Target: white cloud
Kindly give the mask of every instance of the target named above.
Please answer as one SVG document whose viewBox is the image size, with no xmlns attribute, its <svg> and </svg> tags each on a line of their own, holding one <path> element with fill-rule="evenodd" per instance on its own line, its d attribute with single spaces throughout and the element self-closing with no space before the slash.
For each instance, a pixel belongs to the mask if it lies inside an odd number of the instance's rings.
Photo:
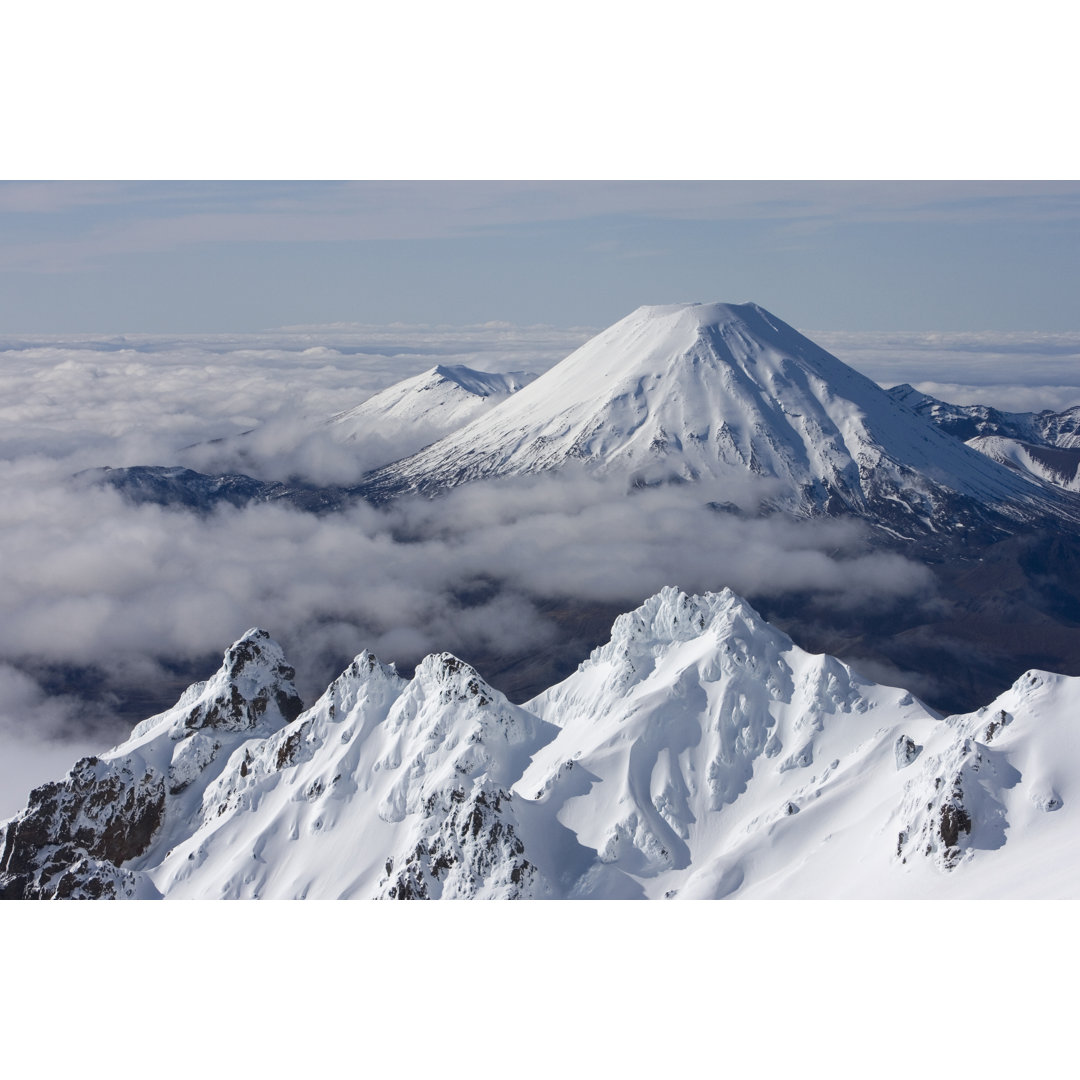
<svg viewBox="0 0 1080 1080">
<path fill-rule="evenodd" d="M 130 506 L 113 490 L 73 491 L 57 482 L 0 489 L 0 542 L 8 556 L 0 569 L 0 656 L 114 668 L 125 657 L 196 658 L 219 650 L 255 623 L 288 641 L 299 642 L 313 625 L 361 627 L 374 638 L 413 642 L 418 651 L 391 657 L 409 663 L 430 649 L 519 648 L 544 641 L 551 631 L 528 597 L 571 596 L 593 601 L 636 602 L 669 582 L 697 590 L 727 586 L 769 596 L 795 588 L 829 594 L 837 605 L 881 602 L 926 586 L 930 575 L 897 556 L 859 553 L 860 530 L 839 522 L 795 525 L 778 519 L 744 520 L 707 509 L 704 499 L 735 494 L 692 487 L 651 489 L 628 496 L 618 483 L 545 478 L 513 484 L 473 484 L 437 500 L 407 499 L 379 511 L 365 505 L 321 519 L 274 505 L 222 509 L 205 519 L 155 506 Z M 461 594 L 495 581 L 498 594 L 479 603 L 462 604 Z"/>
<path fill-rule="evenodd" d="M 307 452 L 315 465 L 320 453 L 333 453 L 315 437 L 307 439 L 319 421 L 359 403 L 386 386 L 439 364 L 463 364 L 492 371 L 543 370 L 560 360 L 588 337 L 588 331 L 545 327 L 519 328 L 498 325 L 470 327 L 363 327 L 297 328 L 256 335 L 219 335 L 176 338 L 142 335 L 112 340 L 42 338 L 0 341 L 0 459 L 20 459 L 32 454 L 64 459 L 71 472 L 87 467 L 178 463 L 177 451 L 191 443 L 230 436 L 273 420 L 265 440 L 268 465 L 282 464 L 286 451 Z"/>
</svg>

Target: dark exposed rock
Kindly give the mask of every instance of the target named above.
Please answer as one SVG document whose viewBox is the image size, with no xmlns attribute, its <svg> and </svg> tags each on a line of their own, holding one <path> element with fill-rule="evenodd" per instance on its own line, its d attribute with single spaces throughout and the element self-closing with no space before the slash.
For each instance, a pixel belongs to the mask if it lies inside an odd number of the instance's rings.
<svg viewBox="0 0 1080 1080">
<path fill-rule="evenodd" d="M 914 762 L 923 748 L 907 735 L 902 735 L 897 738 L 895 746 L 895 756 L 897 771 L 905 768 Z"/>
<path fill-rule="evenodd" d="M 221 506 L 245 507 L 253 504 L 274 503 L 308 513 L 323 514 L 342 510 L 358 502 L 358 492 L 354 489 L 332 486 L 324 487 L 298 482 L 263 481 L 244 474 L 205 474 L 178 466 L 136 466 L 125 468 L 94 468 L 78 473 L 72 480 L 78 485 L 115 488 L 127 501 L 137 505 L 152 504 L 195 513 L 202 516 L 211 514 Z"/>
<path fill-rule="evenodd" d="M 939 832 L 946 849 L 955 849 L 959 842 L 960 833 L 970 834 L 972 824 L 971 819 L 961 803 L 947 803 L 941 807 Z"/>
<path fill-rule="evenodd" d="M 514 797 L 500 789 L 481 787 L 470 795 L 457 786 L 442 797 L 437 795 L 425 801 L 424 814 L 432 819 L 433 830 L 421 839 L 403 861 L 395 876 L 384 885 L 383 895 L 396 899 L 429 899 L 443 896 L 444 888 L 453 883 L 451 895 L 463 898 L 476 895 L 483 887 L 494 887 L 501 898 L 514 899 L 530 896 L 537 877 L 537 868 L 524 857 L 525 846 L 516 832 L 513 817 L 507 810 Z M 391 878 L 396 863 L 392 857 L 386 861 L 387 878 Z"/>
<path fill-rule="evenodd" d="M 161 731 L 159 737 L 176 746 L 164 773 L 146 764 L 138 751 L 109 761 L 89 756 L 78 761 L 64 780 L 43 785 L 32 791 L 26 809 L 0 829 L 0 898 L 91 898 L 135 894 L 137 875 L 124 866 L 145 853 L 162 827 L 169 798 L 181 795 L 211 763 L 228 740 L 223 733 L 253 731 L 274 703 L 286 722 L 296 717 L 304 708 L 291 683 L 295 675 L 265 631 L 252 630 L 227 650 L 218 680 L 208 683 L 199 702 Z M 244 776 L 248 762 L 246 757 L 240 772 Z"/>
<path fill-rule="evenodd" d="M 95 758 L 80 759 L 63 782 L 43 785 L 31 793 L 28 807 L 3 829 L 3 854 L 0 858 L 0 897 L 29 899 L 59 897 L 115 895 L 125 876 L 115 873 L 120 865 L 146 851 L 161 824 L 165 807 L 164 778 L 149 768 L 143 770 L 130 761 L 104 763 Z"/>
<path fill-rule="evenodd" d="M 997 733 L 1012 721 L 1012 716 L 1004 710 L 998 710 L 994 717 L 988 724 L 983 733 L 983 741 L 988 744 L 992 742 Z"/>
</svg>

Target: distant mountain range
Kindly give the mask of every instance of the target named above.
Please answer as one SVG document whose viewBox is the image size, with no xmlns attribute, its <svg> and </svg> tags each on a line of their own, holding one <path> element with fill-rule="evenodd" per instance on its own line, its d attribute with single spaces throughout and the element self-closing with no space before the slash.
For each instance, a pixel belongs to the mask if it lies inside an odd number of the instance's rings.
<svg viewBox="0 0 1080 1080">
<path fill-rule="evenodd" d="M 207 476 L 172 466 L 90 472 L 85 479 L 114 486 L 133 499 L 208 511 L 218 504 L 281 501 L 305 510 L 330 511 L 360 499 L 381 502 L 409 493 L 433 494 L 471 481 L 581 469 L 600 475 L 625 477 L 628 484 L 758 479 L 768 484 L 758 503 L 738 509 L 750 513 L 781 511 L 801 517 L 828 515 L 859 518 L 887 535 L 903 538 L 968 535 L 975 529 L 987 540 L 1036 523 L 1080 523 L 1076 478 L 1063 462 L 1078 450 L 1080 409 L 1063 414 L 1000 414 L 988 409 L 950 407 L 902 386 L 887 392 L 757 305 L 697 304 L 641 308 L 597 336 L 540 377 L 524 373 L 493 375 L 461 367 L 439 367 L 396 385 L 327 421 L 323 428 L 338 442 L 377 437 L 400 449 L 423 444 L 347 487 L 317 488 L 296 479 L 268 482 L 237 474 Z"/>
<path fill-rule="evenodd" d="M 903 690 L 875 684 L 832 656 L 807 654 L 729 590 L 694 597 L 668 587 L 616 621 L 607 640 L 567 678 L 521 706 L 514 705 L 463 661 L 445 652 L 426 657 L 409 680 L 364 651 L 307 710 L 296 695 L 293 670 L 265 631 L 252 630 L 228 649 L 218 673 L 188 690 L 173 708 L 138 725 L 126 743 L 78 762 L 64 779 L 35 789 L 25 810 L 0 828 L 0 896 L 7 898 L 595 898 L 1075 896 L 1080 883 L 1074 804 L 1080 791 L 1080 680 L 1031 670 L 1001 697 L 974 713 L 942 718 Z"/>
</svg>

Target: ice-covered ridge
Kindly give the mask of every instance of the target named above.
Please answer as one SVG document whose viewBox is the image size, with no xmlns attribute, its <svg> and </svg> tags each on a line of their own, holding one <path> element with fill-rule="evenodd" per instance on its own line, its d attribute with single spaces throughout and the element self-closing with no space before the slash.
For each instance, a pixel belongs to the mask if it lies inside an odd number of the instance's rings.
<svg viewBox="0 0 1080 1080">
<path fill-rule="evenodd" d="M 978 436 L 1001 436 L 1029 443 L 1066 449 L 1080 447 L 1080 405 L 1056 413 L 1048 409 L 1040 412 L 1013 413 L 982 405 L 954 405 L 918 391 L 908 383 L 892 387 L 888 392 L 892 398 L 931 420 L 945 431 L 967 441 Z"/>
<path fill-rule="evenodd" d="M 447 652 L 428 655 L 408 680 L 367 651 L 357 656 L 312 707 L 300 713 L 287 662 L 265 631 L 251 630 L 227 650 L 221 669 L 110 752 L 80 761 L 63 781 L 36 789 L 26 810 L 0 828 L 0 895 L 97 897 L 692 898 L 731 896 L 1076 896 L 1080 891 L 1077 831 L 1072 820 L 1080 794 L 1080 680 L 1032 670 L 986 709 L 942 719 L 904 690 L 874 683 L 832 656 L 808 654 L 729 589 L 694 596 L 668 586 L 616 620 L 609 638 L 571 676 L 520 707 L 510 702 L 467 663 Z"/>
<path fill-rule="evenodd" d="M 594 652 L 575 674 L 526 705 L 562 727 L 559 737 L 538 754 L 516 790 L 534 790 L 584 842 L 599 851 L 601 860 L 649 882 L 650 896 L 688 887 L 692 869 L 707 864 L 743 831 L 767 821 L 770 811 L 800 805 L 810 767 L 840 760 L 839 746 L 872 738 L 881 718 L 918 727 L 937 722 L 937 717 L 904 691 L 874 685 L 832 657 L 806 654 L 731 591 L 692 597 L 670 587 L 616 621 L 610 642 Z M 588 775 L 601 781 L 587 790 L 574 782 L 575 775 Z"/>
</svg>

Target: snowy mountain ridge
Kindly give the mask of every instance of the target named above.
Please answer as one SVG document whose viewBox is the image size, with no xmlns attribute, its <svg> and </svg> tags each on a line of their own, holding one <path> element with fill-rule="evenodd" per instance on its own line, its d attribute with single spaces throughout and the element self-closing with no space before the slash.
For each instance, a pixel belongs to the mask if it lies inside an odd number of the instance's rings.
<svg viewBox="0 0 1080 1080">
<path fill-rule="evenodd" d="M 129 740 L 103 755 L 79 761 L 64 780 L 35 789 L 25 810 L 0 827 L 0 895 L 7 897 L 705 898 L 727 896 L 826 896 L 1077 895 L 1080 883 L 1071 808 L 1080 765 L 1080 680 L 1031 671 L 986 709 L 942 719 L 905 691 L 872 683 L 832 656 L 806 654 L 729 589 L 693 597 L 669 586 L 614 622 L 611 637 L 564 680 L 521 706 L 510 703 L 469 665 L 448 653 L 429 655 L 408 680 L 365 651 L 304 711 L 280 649 L 263 631 L 251 630 L 229 649 L 217 674 L 187 690 L 174 707 L 136 726 Z"/>
<path fill-rule="evenodd" d="M 889 395 L 912 410 L 930 419 L 939 427 L 964 441 L 980 436 L 1001 436 L 1029 443 L 1065 449 L 1080 448 L 1080 405 L 1056 413 L 1048 409 L 1040 412 L 1013 413 L 981 405 L 960 406 L 948 403 L 917 390 L 908 383 L 890 388 Z"/>
<path fill-rule="evenodd" d="M 924 394 L 906 383 L 888 390 L 891 397 L 932 422 L 942 430 L 966 442 L 969 447 L 1008 467 L 1069 491 L 1080 492 L 1080 405 L 1058 413 L 1048 410 L 1037 413 L 1009 413 L 985 406 L 956 406 Z"/>
</svg>

